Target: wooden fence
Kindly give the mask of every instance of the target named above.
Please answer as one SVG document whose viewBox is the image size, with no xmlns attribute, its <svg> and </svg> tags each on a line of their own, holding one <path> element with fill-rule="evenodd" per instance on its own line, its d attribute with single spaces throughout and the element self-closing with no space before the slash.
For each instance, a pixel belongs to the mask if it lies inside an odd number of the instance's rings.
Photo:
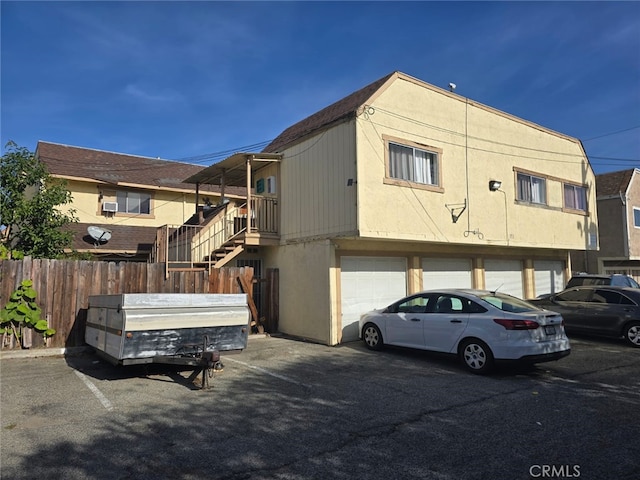
<svg viewBox="0 0 640 480">
<path fill-rule="evenodd" d="M 242 293 L 238 278 L 242 276 L 251 291 L 253 283 L 253 268 L 249 267 L 216 269 L 211 276 L 206 270 L 176 271 L 170 272 L 167 279 L 164 263 L 107 262 L 36 259 L 27 258 L 23 260 L 0 260 L 0 308 L 4 307 L 10 296 L 24 279 L 32 280 L 37 294 L 36 302 L 42 310 L 42 318 L 47 320 L 50 328 L 56 329 L 56 334 L 45 342 L 39 334 L 32 334 L 32 347 L 73 347 L 85 345 L 84 336 L 89 296 L 101 294 L 142 293 Z M 11 347 L 8 343 L 9 335 L 1 336 L 0 348 Z"/>
</svg>

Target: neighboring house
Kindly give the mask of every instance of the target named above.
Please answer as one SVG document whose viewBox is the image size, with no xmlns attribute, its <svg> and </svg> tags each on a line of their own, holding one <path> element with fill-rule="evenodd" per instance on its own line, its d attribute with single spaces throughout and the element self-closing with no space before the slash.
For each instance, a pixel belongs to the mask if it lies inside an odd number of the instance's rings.
<svg viewBox="0 0 640 480">
<path fill-rule="evenodd" d="M 640 282 L 640 168 L 630 169 L 602 174 L 596 176 L 597 207 L 600 233 L 600 246 L 599 251 L 593 251 L 575 252 L 572 256 L 572 266 L 574 271 L 581 272 L 610 274 L 617 273 L 627 274 Z"/>
<path fill-rule="evenodd" d="M 580 141 L 397 72 L 386 76 L 286 129 L 262 152 L 236 154 L 184 180 L 200 189 L 209 183 L 248 188 L 247 204 L 229 213 L 216 231 L 222 232 L 227 224 L 235 227 L 218 238 L 216 253 L 220 265 L 226 263 L 225 250 L 238 258 L 251 248 L 262 269 L 277 268 L 279 277 L 279 331 L 331 345 L 357 339 L 359 315 L 373 308 L 380 308 L 405 295 L 429 288 L 462 287 L 497 289 L 526 299 L 562 289 L 570 272 L 570 251 L 597 250 L 598 229 L 595 202 L 595 177 Z"/>
<path fill-rule="evenodd" d="M 52 177 L 65 179 L 73 200 L 69 207 L 75 209 L 79 222 L 68 227 L 74 232 L 73 249 L 79 252 L 90 253 L 95 259 L 117 261 L 149 261 L 153 252 L 159 227 L 166 225 L 180 225 L 196 218 L 196 203 L 202 212 L 207 201 L 213 205 L 220 202 L 220 187 L 208 185 L 198 198 L 193 184 L 183 183 L 183 179 L 202 170 L 202 166 L 39 141 L 34 155 L 43 162 Z M 238 198 L 246 196 L 244 189 L 227 190 L 227 195 Z M 108 232 L 101 240 L 91 237 L 90 232 Z"/>
</svg>

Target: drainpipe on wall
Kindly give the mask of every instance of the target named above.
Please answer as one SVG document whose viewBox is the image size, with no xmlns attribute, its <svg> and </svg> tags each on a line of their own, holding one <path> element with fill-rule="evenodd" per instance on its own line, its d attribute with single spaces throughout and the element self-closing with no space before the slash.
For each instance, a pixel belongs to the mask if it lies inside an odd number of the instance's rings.
<svg viewBox="0 0 640 480">
<path fill-rule="evenodd" d="M 247 212 L 246 233 L 249 234 L 251 233 L 251 220 L 252 216 L 251 203 L 251 185 L 252 181 L 251 176 L 251 164 L 252 156 L 247 155 L 246 160 L 246 176 L 247 182 L 246 186 L 247 192 L 247 200 L 246 204 Z"/>
<path fill-rule="evenodd" d="M 627 200 L 626 194 L 623 195 L 623 192 L 619 192 L 619 194 L 622 206 L 622 223 L 623 229 L 624 247 L 624 256 L 628 258 L 630 255 L 630 243 L 628 223 Z"/>
</svg>

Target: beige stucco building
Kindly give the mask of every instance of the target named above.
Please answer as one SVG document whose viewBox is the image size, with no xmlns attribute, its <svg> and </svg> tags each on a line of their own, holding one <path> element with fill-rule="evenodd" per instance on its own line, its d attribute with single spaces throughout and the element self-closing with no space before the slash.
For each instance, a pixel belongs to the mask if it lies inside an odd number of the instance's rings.
<svg viewBox="0 0 640 480">
<path fill-rule="evenodd" d="M 497 289 L 526 299 L 563 289 L 570 267 L 570 251 L 597 250 L 598 231 L 595 204 L 595 178 L 580 141 L 395 71 L 285 130 L 261 153 L 237 154 L 190 179 L 193 183 L 206 178 L 222 181 L 226 172 L 247 172 L 234 180 L 256 194 L 249 203 L 250 233 L 264 268 L 279 269 L 279 331 L 330 345 L 358 339 L 357 322 L 361 313 L 384 306 L 405 295 L 429 288 L 462 287 Z M 272 186 L 268 194 L 276 200 L 278 225 L 268 242 L 259 240 L 260 210 L 251 206 L 265 195 L 264 184 Z"/>
</svg>

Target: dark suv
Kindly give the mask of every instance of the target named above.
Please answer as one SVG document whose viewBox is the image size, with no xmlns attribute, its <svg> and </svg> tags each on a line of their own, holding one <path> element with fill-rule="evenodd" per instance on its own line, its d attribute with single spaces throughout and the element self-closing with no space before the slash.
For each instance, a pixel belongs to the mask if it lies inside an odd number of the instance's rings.
<svg viewBox="0 0 640 480">
<path fill-rule="evenodd" d="M 587 285 L 595 285 L 616 286 L 636 288 L 640 288 L 640 286 L 632 277 L 621 274 L 602 275 L 596 274 L 579 274 L 572 277 L 569 281 L 566 286 L 567 289 L 573 287 Z"/>
</svg>

